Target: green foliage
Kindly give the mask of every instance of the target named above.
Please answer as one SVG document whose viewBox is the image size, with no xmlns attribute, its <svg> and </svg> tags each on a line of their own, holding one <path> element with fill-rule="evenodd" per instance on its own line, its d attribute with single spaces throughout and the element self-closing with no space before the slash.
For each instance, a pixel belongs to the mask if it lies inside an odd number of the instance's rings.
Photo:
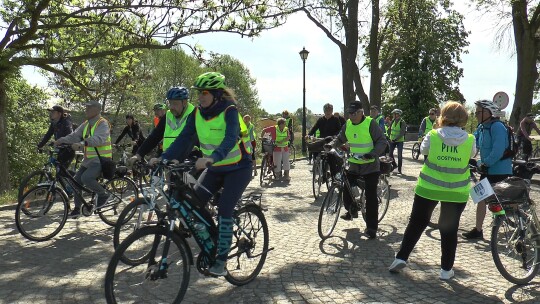
<svg viewBox="0 0 540 304">
<path fill-rule="evenodd" d="M 44 91 L 36 87 L 31 87 L 21 76 L 7 80 L 8 86 L 7 128 L 8 146 L 9 164 L 10 170 L 9 175 L 12 185 L 17 186 L 20 180 L 24 177 L 32 170 L 41 166 L 44 162 L 44 157 L 40 157 L 36 152 L 36 145 L 46 132 L 49 125 L 48 113 L 43 108 L 43 104 L 47 100 L 47 96 Z"/>
<path fill-rule="evenodd" d="M 450 2 L 443 0 L 395 0 L 390 10 L 397 25 L 395 35 L 399 37 L 402 48 L 393 67 L 389 70 L 384 88 L 385 94 L 389 99 L 389 106 L 396 107 L 404 111 L 403 117 L 409 124 L 419 124 L 430 108 L 435 107 L 447 100 L 452 99 L 465 102 L 457 86 L 463 74 L 463 70 L 457 66 L 461 61 L 461 53 L 468 44 L 467 39 L 468 34 L 463 25 L 463 16 L 451 8 Z"/>
</svg>

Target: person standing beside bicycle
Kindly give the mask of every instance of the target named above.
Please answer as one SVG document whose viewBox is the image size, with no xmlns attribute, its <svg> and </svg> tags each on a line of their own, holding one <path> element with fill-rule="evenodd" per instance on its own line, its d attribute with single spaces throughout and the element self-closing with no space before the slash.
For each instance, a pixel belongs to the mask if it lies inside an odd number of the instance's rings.
<svg viewBox="0 0 540 304">
<path fill-rule="evenodd" d="M 441 262 L 440 279 L 447 280 L 454 276 L 453 264 L 454 264 L 457 246 L 457 234 L 461 215 L 466 205 L 469 196 L 470 184 L 469 160 L 474 156 L 476 152 L 474 136 L 461 129 L 466 125 L 468 118 L 468 113 L 464 106 L 457 102 L 450 101 L 443 107 L 439 121 L 440 128 L 427 133 L 420 147 L 421 153 L 428 156 L 422 167 L 415 190 L 415 194 L 410 219 L 404 234 L 400 249 L 389 269 L 390 272 L 398 272 L 405 267 L 410 254 L 428 225 L 433 211 L 440 201 L 441 207 L 439 222 L 439 228 L 441 236 Z"/>
<path fill-rule="evenodd" d="M 403 160 L 402 155 L 403 150 L 404 138 L 406 131 L 406 125 L 405 121 L 401 117 L 403 111 L 399 109 L 395 109 L 391 112 L 394 117 L 391 124 L 389 129 L 390 155 L 392 159 L 392 163 L 393 167 L 398 169 L 398 173 L 402 175 L 402 164 Z M 398 151 L 398 160 L 397 165 L 394 157 L 394 151 L 396 146 Z"/>
<path fill-rule="evenodd" d="M 333 105 L 327 102 L 323 107 L 324 116 L 319 118 L 306 136 L 306 141 L 310 137 L 315 135 L 319 131 L 317 138 L 325 138 L 331 136 L 331 137 L 335 136 L 341 132 L 342 125 L 339 119 L 333 115 Z M 313 152 L 310 158 L 314 162 L 315 158 L 318 156 L 318 152 Z"/>
<path fill-rule="evenodd" d="M 218 229 L 217 252 L 215 261 L 208 270 L 210 274 L 217 276 L 223 276 L 227 274 L 226 261 L 232 243 L 233 231 L 233 212 L 236 205 L 251 180 L 252 168 L 251 150 L 242 139 L 247 129 L 238 111 L 234 93 L 224 85 L 225 76 L 217 72 L 207 72 L 197 77 L 193 87 L 199 94 L 199 105 L 189 117 L 183 130 L 163 154 L 161 159 L 178 160 L 186 142 L 195 134 L 198 138 L 203 156 L 197 160 L 195 166 L 199 170 L 204 170 L 198 180 L 201 185 L 194 188 L 202 203 L 206 204 L 219 189 L 223 188 L 218 204 Z M 155 163 L 160 159 L 152 159 L 150 163 Z"/>
<path fill-rule="evenodd" d="M 432 107 L 429 111 L 429 115 L 423 119 L 420 125 L 419 130 L 418 137 L 419 141 L 427 134 L 433 129 L 436 128 L 437 118 L 437 109 L 433 108 Z M 427 156 L 428 155 L 424 155 L 424 161 L 426 160 Z"/>
<path fill-rule="evenodd" d="M 145 138 L 138 122 L 131 113 L 125 116 L 126 120 L 126 125 L 121 133 L 118 137 L 114 144 L 115 146 L 123 139 L 126 134 L 131 138 L 132 150 L 132 154 L 135 154 L 138 148 L 142 143 L 145 139 Z"/>
<path fill-rule="evenodd" d="M 72 149 L 76 151 L 83 149 L 84 155 L 81 165 L 74 178 L 77 182 L 91 190 L 97 194 L 97 203 L 96 210 L 107 203 L 108 195 L 105 189 L 99 184 L 97 180 L 101 175 L 102 170 L 101 165 L 100 158 L 112 158 L 112 147 L 110 133 L 110 122 L 101 116 L 101 104 L 97 101 L 90 101 L 85 104 L 85 112 L 86 120 L 77 129 L 67 136 L 58 139 L 53 143 L 56 145 L 71 144 Z M 75 218 L 80 215 L 80 208 L 83 203 L 79 201 L 78 196 L 75 196 L 75 207 L 70 214 L 70 217 Z"/>
<path fill-rule="evenodd" d="M 262 130 L 264 135 L 269 134 L 271 139 L 274 143 L 274 149 L 273 154 L 274 172 L 277 179 L 280 179 L 282 176 L 282 169 L 283 171 L 283 178 L 288 181 L 290 180 L 289 146 L 290 134 L 286 125 L 286 120 L 283 118 L 277 118 L 277 125 L 268 127 Z"/>
<path fill-rule="evenodd" d="M 38 150 L 41 150 L 50 139 L 50 138 L 54 136 L 54 140 L 61 138 L 70 134 L 73 132 L 72 125 L 71 117 L 64 109 L 64 108 L 58 105 L 56 105 L 46 110 L 49 111 L 50 123 L 48 130 L 41 140 L 37 145 Z M 57 157 L 59 162 L 67 169 L 69 167 L 75 156 L 75 151 L 70 147 L 60 148 Z"/>
<path fill-rule="evenodd" d="M 361 103 L 358 101 L 353 101 L 348 108 L 349 118 L 339 133 L 336 139 L 332 141 L 329 145 L 335 148 L 347 143 L 350 145 L 350 153 L 348 161 L 350 165 L 347 176 L 351 186 L 358 185 L 358 176 L 362 176 L 365 182 L 366 208 L 366 227 L 365 232 L 371 240 L 375 238 L 378 227 L 378 208 L 377 187 L 379 179 L 380 169 L 379 155 L 383 154 L 388 143 L 379 125 L 371 117 L 365 116 Z M 340 217 L 345 220 L 351 220 L 358 217 L 358 210 L 354 209 L 357 204 L 352 204 L 353 198 L 348 188 L 345 188 L 343 198 L 344 206 L 348 213 Z"/>
<path fill-rule="evenodd" d="M 294 123 L 293 119 L 287 109 L 282 112 L 282 119 L 283 117 L 286 121 L 286 124 L 285 124 L 288 130 L 290 139 L 289 141 L 289 145 L 293 145 L 294 143 L 294 131 L 293 127 Z"/>
<path fill-rule="evenodd" d="M 187 122 L 188 118 L 193 112 L 195 108 L 188 100 L 189 98 L 189 91 L 184 87 L 172 87 L 167 92 L 166 97 L 169 103 L 169 110 L 166 111 L 164 116 L 160 119 L 158 124 L 141 145 L 134 155 L 130 158 L 129 163 L 132 164 L 136 161 L 140 161 L 158 145 L 162 142 L 163 151 L 167 150 L 184 128 Z M 189 140 L 184 143 L 185 151 L 181 154 L 185 155 L 189 154 L 192 150 L 196 141 L 196 136 L 192 136 Z"/>
<path fill-rule="evenodd" d="M 247 131 L 248 131 L 246 140 L 249 140 L 251 144 L 252 150 L 253 170 L 254 176 L 257 176 L 256 163 L 256 137 L 255 128 L 253 124 L 251 122 L 251 116 L 246 114 L 243 118 L 245 125 L 246 123 Z"/>
<path fill-rule="evenodd" d="M 480 160 L 478 161 L 479 171 L 481 174 L 480 180 L 486 177 L 490 183 L 493 184 L 501 181 L 512 175 L 512 157 L 504 157 L 505 150 L 509 147 L 508 132 L 506 127 L 497 116 L 499 111 L 499 107 L 489 100 L 481 100 L 475 102 L 476 108 L 475 114 L 479 124 L 477 132 L 478 136 L 477 143 L 480 153 Z M 482 201 L 477 204 L 475 227 L 461 235 L 467 239 L 479 239 L 483 238 L 483 224 L 486 214 L 486 203 Z"/>
<path fill-rule="evenodd" d="M 534 119 L 535 115 L 533 113 L 529 113 L 521 120 L 519 129 L 517 133 L 517 137 L 519 145 L 521 145 L 523 150 L 524 160 L 528 161 L 531 156 L 532 150 L 533 150 L 532 143 L 530 136 L 533 129 L 540 135 L 540 131 Z"/>
</svg>

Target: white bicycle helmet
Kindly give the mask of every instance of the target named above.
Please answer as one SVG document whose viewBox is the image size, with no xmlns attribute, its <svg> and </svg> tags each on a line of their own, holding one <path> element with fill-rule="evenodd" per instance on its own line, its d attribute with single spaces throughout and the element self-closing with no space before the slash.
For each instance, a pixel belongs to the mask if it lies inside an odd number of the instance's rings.
<svg viewBox="0 0 540 304">
<path fill-rule="evenodd" d="M 488 110 L 490 111 L 492 115 L 500 111 L 499 107 L 493 102 L 489 100 L 480 100 L 475 102 L 475 105 Z"/>
<path fill-rule="evenodd" d="M 402 110 L 398 109 L 394 109 L 391 113 L 392 114 L 397 113 L 398 115 L 402 115 Z"/>
</svg>

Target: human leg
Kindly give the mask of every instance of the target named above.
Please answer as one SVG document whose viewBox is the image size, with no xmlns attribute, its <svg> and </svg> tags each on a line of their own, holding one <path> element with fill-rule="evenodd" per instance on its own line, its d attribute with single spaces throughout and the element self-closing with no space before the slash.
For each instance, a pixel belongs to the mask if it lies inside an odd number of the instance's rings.
<svg viewBox="0 0 540 304">
<path fill-rule="evenodd" d="M 396 144 L 398 152 L 398 161 L 397 166 L 399 174 L 400 173 L 402 173 L 402 164 L 403 160 L 402 156 L 403 152 L 403 142 L 400 142 L 396 143 Z"/>
<path fill-rule="evenodd" d="M 273 161 L 275 166 L 274 171 L 277 178 L 279 178 L 281 177 L 282 167 L 282 161 L 283 155 L 281 150 L 279 151 L 273 151 Z"/>
<path fill-rule="evenodd" d="M 108 198 L 107 192 L 97 181 L 97 180 L 101 174 L 101 164 L 98 162 L 92 162 L 87 165 L 87 169 L 85 171 L 81 176 L 81 180 L 84 186 L 96 193 L 97 197 L 97 208 L 103 206 L 106 202 Z"/>
<path fill-rule="evenodd" d="M 365 186 L 366 206 L 366 226 L 369 231 L 376 232 L 378 228 L 378 206 L 377 189 L 379 178 L 379 172 L 375 172 L 370 174 L 364 175 Z"/>
<path fill-rule="evenodd" d="M 457 244 L 457 233 L 461 215 L 466 205 L 466 202 L 462 203 L 446 202 L 441 202 L 441 210 L 439 220 L 439 228 L 441 236 L 441 269 L 448 271 L 452 269 L 455 259 Z"/>
<path fill-rule="evenodd" d="M 282 151 L 282 160 L 284 173 L 284 177 L 286 180 L 290 180 L 290 174 L 289 176 L 290 166 L 289 158 L 290 156 L 289 151 Z"/>
</svg>

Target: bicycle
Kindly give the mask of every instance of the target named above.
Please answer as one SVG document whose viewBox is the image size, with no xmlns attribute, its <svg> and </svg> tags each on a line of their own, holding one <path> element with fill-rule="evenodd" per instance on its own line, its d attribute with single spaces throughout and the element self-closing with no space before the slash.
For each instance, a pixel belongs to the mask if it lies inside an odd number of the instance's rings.
<svg viewBox="0 0 540 304">
<path fill-rule="evenodd" d="M 264 182 L 266 179 L 270 180 L 271 178 L 276 179 L 274 168 L 275 168 L 273 161 L 273 157 L 274 143 L 270 140 L 262 139 L 262 152 L 263 150 L 261 165 L 261 170 L 259 178 L 260 180 L 260 186 L 263 186 Z"/>
<path fill-rule="evenodd" d="M 136 166 L 131 172 L 134 180 L 138 181 L 138 183 L 142 188 L 142 184 L 149 185 L 150 183 L 150 170 L 142 166 Z M 117 150 L 121 152 L 121 155 L 117 163 L 117 167 L 128 166 L 128 161 L 131 156 L 131 152 L 127 152 L 127 149 L 132 148 L 132 144 L 115 144 L 114 146 Z M 143 159 L 146 160 L 146 158 Z"/>
<path fill-rule="evenodd" d="M 537 274 L 540 270 L 540 222 L 536 212 L 537 204 L 529 198 L 530 180 L 517 177 L 513 177 L 492 186 L 496 194 L 485 199 L 488 209 L 492 212 L 493 222 L 490 244 L 492 256 L 497 269 L 504 278 L 513 283 L 520 285 L 529 283 Z M 476 184 L 478 180 L 474 174 L 476 167 L 472 166 L 471 171 L 471 178 Z M 514 187 L 513 195 L 509 195 L 509 185 Z M 540 172 L 540 168 L 533 165 L 535 174 Z"/>
<path fill-rule="evenodd" d="M 343 152 L 339 152 L 333 149 L 328 153 L 329 157 L 334 157 L 341 160 L 343 164 L 340 171 L 332 181 L 330 188 L 323 201 L 320 211 L 318 221 L 318 235 L 324 240 L 331 236 L 339 218 L 341 208 L 343 204 L 343 197 L 345 186 L 352 196 L 352 202 L 361 213 L 364 220 L 366 219 L 366 205 L 364 192 L 365 190 L 365 184 L 362 177 L 358 175 L 358 186 L 351 186 L 347 177 L 348 171 L 347 153 Z M 384 163 L 381 167 L 381 174 L 380 174 L 377 188 L 378 208 L 378 222 L 382 221 L 388 209 L 390 197 L 390 186 L 387 178 L 392 170 L 391 162 L 387 162 L 387 158 L 381 158 Z"/>
<path fill-rule="evenodd" d="M 296 150 L 294 145 L 291 141 L 288 146 L 289 150 L 289 162 L 292 166 L 296 160 Z"/>
<path fill-rule="evenodd" d="M 535 143 L 528 158 L 529 159 L 536 159 L 540 158 L 540 140 L 538 140 L 532 139 L 531 143 L 531 145 L 533 140 Z M 524 139 L 522 139 L 518 141 L 518 150 L 514 157 L 514 160 L 527 160 L 526 157 L 525 153 L 523 151 L 523 143 Z"/>
<path fill-rule="evenodd" d="M 413 159 L 418 160 L 418 159 L 420 155 L 420 146 L 422 142 L 424 137 L 422 136 L 423 137 L 419 137 L 417 142 L 414 143 L 411 150 L 412 152 L 412 157 Z"/>
<path fill-rule="evenodd" d="M 319 152 L 313 163 L 312 174 L 312 186 L 313 194 L 316 200 L 321 194 L 321 188 L 324 183 L 328 191 L 330 182 L 332 177 L 330 172 L 330 168 L 328 163 L 327 158 L 326 152 L 322 151 L 323 152 Z"/>
<path fill-rule="evenodd" d="M 40 184 L 27 192 L 18 203 L 15 212 L 15 220 L 18 231 L 26 238 L 33 241 L 46 241 L 58 234 L 64 226 L 70 210 L 68 197 L 64 190 L 67 185 L 73 189 L 73 193 L 82 203 L 81 215 L 88 216 L 96 213 L 106 224 L 114 226 L 116 222 L 116 217 L 121 209 L 139 195 L 134 181 L 124 175 L 128 172 L 118 172 L 118 176 L 101 184 L 110 195 L 105 205 L 99 208 L 95 208 L 97 201 L 97 195 L 76 181 L 56 159 L 55 156 L 58 152 L 58 148 L 53 148 L 49 153 L 51 162 L 55 167 L 55 176 L 49 183 Z M 82 193 L 91 194 L 90 200 L 85 200 Z"/>
<path fill-rule="evenodd" d="M 214 260 L 218 232 L 215 220 L 201 205 L 188 181 L 193 178 L 188 172 L 193 170 L 193 162 L 172 166 L 162 163 L 161 166 L 168 166 L 173 178 L 172 186 L 178 195 L 178 199 L 171 197 L 157 225 L 140 228 L 121 243 L 110 260 L 105 277 L 105 294 L 107 303 L 113 303 L 130 301 L 172 303 L 179 303 L 183 299 L 189 283 L 191 267 L 194 263 L 191 250 L 185 238 L 193 237 L 201 250 L 195 262 L 196 268 L 201 274 L 208 275 L 207 270 Z M 229 283 L 239 286 L 247 284 L 256 278 L 263 266 L 269 251 L 268 228 L 260 202 L 260 196 L 236 206 L 233 218 L 233 242 L 228 258 L 228 274 L 224 277 Z M 120 263 L 127 250 L 129 256 L 141 256 L 134 265 L 124 265 Z M 244 273 L 245 268 L 250 268 Z M 258 200 L 259 204 L 254 203 Z"/>
<path fill-rule="evenodd" d="M 54 178 L 53 170 L 55 165 L 51 161 L 50 154 L 46 162 L 40 170 L 33 171 L 24 178 L 21 181 L 18 188 L 18 193 L 17 197 L 20 201 L 24 195 L 31 189 L 35 187 L 40 184 L 46 183 L 50 183 Z M 68 170 L 69 174 L 70 173 L 73 177 L 82 159 L 79 155 L 80 153 L 76 152 L 75 161 L 74 165 L 72 166 L 72 170 Z M 72 196 L 71 189 L 64 188 L 70 197 Z M 38 153 L 42 153 L 45 151 L 39 148 Z"/>
</svg>

